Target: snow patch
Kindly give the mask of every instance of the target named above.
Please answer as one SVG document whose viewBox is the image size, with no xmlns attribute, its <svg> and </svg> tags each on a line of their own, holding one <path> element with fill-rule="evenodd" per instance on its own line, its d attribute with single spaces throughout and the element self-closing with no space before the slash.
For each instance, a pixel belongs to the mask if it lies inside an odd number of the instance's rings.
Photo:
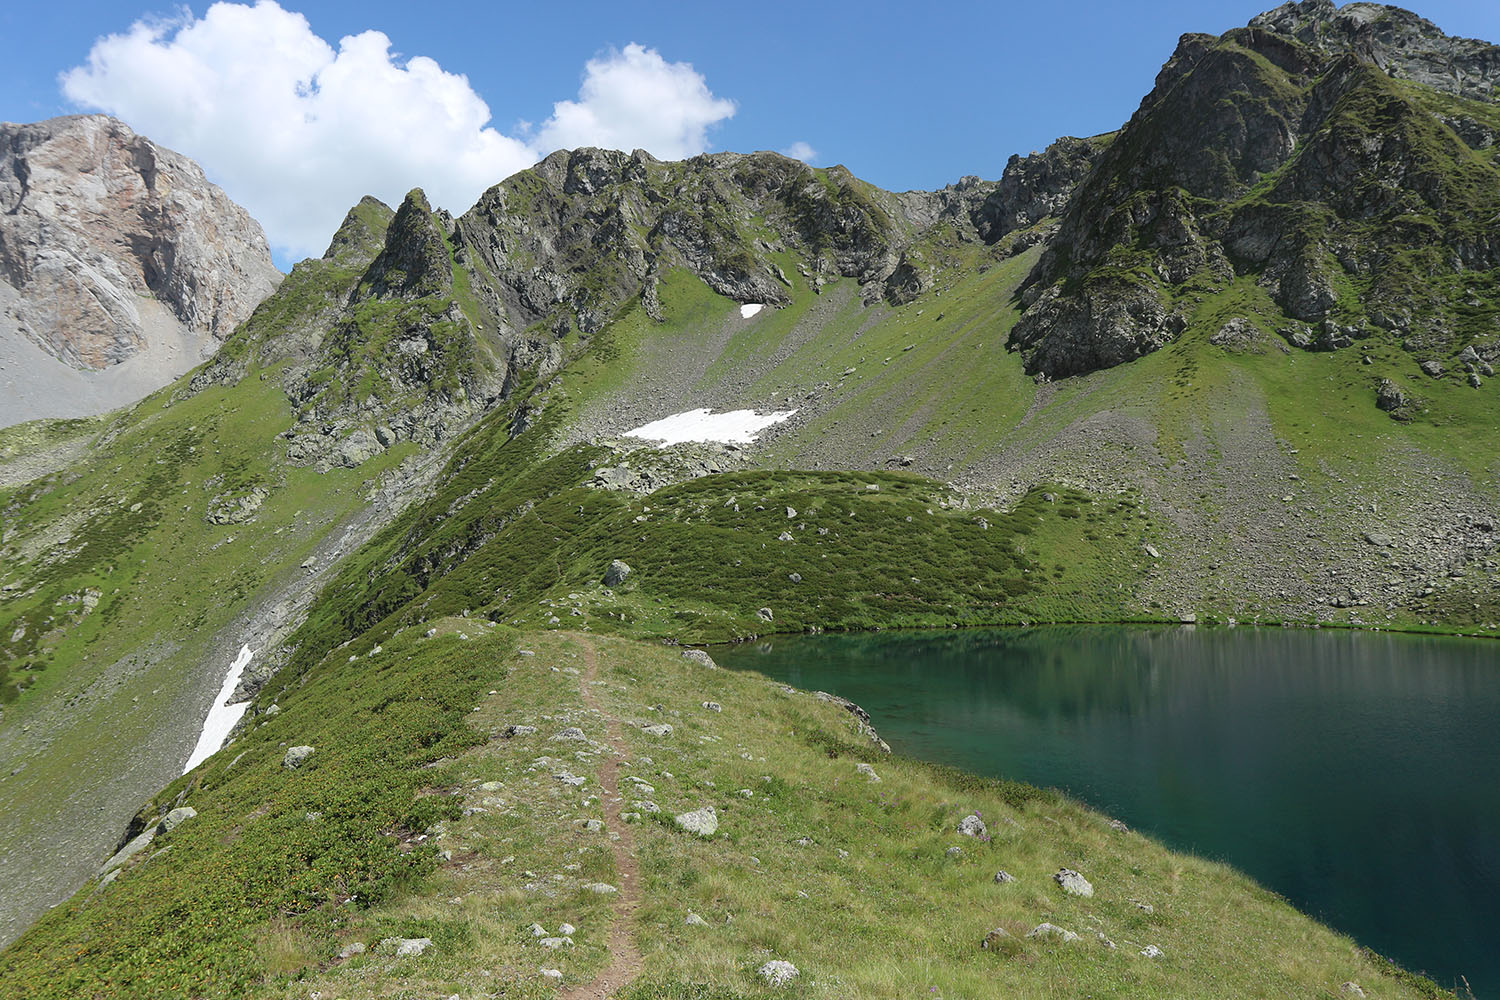
<svg viewBox="0 0 1500 1000">
<path fill-rule="evenodd" d="M 797 410 L 782 411 L 760 414 L 751 409 L 737 410 L 716 414 L 705 407 L 666 417 L 626 432 L 624 436 L 660 441 L 665 444 L 676 444 L 690 442 L 713 442 L 743 444 L 753 443 L 760 432 L 766 428 L 789 419 Z"/>
<path fill-rule="evenodd" d="M 229 700 L 239 683 L 244 670 L 254 654 L 246 644 L 240 651 L 230 668 L 217 697 L 204 722 L 202 732 L 194 749 L 183 769 L 184 775 L 220 749 L 230 732 L 249 707 L 249 701 L 229 704 Z"/>
<path fill-rule="evenodd" d="M 753 317 L 764 308 L 763 304 L 754 303 L 750 304 L 743 304 L 739 307 L 742 318 L 747 319 Z"/>
</svg>

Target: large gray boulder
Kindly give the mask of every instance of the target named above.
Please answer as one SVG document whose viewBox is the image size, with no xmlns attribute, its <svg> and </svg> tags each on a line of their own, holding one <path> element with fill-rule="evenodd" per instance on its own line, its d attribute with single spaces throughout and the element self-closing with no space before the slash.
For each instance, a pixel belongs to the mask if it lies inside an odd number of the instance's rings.
<svg viewBox="0 0 1500 1000">
<path fill-rule="evenodd" d="M 699 837 L 712 837 L 718 829 L 718 820 L 715 808 L 711 804 L 700 809 L 675 815 L 675 821 L 680 828 Z"/>
<path fill-rule="evenodd" d="M 1092 897 L 1094 893 L 1094 886 L 1079 872 L 1063 868 L 1054 875 L 1054 879 L 1065 892 L 1071 895 L 1083 897 Z"/>
<path fill-rule="evenodd" d="M 610 562 L 603 576 L 603 582 L 605 586 L 612 587 L 619 586 L 634 571 L 628 564 L 621 560 L 615 559 Z"/>
<path fill-rule="evenodd" d="M 315 754 L 315 747 L 303 745 L 290 747 L 284 756 L 283 765 L 287 770 L 296 770 Z"/>
</svg>

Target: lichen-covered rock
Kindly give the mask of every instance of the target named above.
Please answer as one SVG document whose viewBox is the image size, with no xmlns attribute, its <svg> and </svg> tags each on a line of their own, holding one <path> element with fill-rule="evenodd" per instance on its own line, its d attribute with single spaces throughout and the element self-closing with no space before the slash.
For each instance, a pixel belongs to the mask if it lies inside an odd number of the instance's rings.
<svg viewBox="0 0 1500 1000">
<path fill-rule="evenodd" d="M 283 766 L 289 770 L 297 770 L 316 753 L 314 746 L 300 745 L 291 747 L 287 750 L 283 760 Z"/>
<path fill-rule="evenodd" d="M 699 837 L 712 837 L 716 832 L 719 824 L 715 808 L 710 805 L 695 810 L 675 815 L 675 821 L 680 828 Z"/>
<path fill-rule="evenodd" d="M 1092 897 L 1094 893 L 1094 886 L 1082 875 L 1076 871 L 1064 868 L 1054 874 L 1053 878 L 1064 891 L 1071 895 L 1083 897 Z"/>
<path fill-rule="evenodd" d="M 799 971 L 792 963 L 782 960 L 772 960 L 761 966 L 757 973 L 758 977 L 770 987 L 775 988 L 783 987 L 788 984 L 799 975 Z"/>
</svg>

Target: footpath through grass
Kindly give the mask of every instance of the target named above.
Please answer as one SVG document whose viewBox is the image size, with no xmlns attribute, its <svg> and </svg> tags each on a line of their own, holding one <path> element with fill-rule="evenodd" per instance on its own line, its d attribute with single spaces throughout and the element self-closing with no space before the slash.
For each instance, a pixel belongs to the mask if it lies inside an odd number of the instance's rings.
<svg viewBox="0 0 1500 1000">
<path fill-rule="evenodd" d="M 1337 996 L 1347 980 L 1380 997 L 1439 996 L 1430 984 L 1392 969 L 1225 866 L 1173 853 L 1052 792 L 886 756 L 843 707 L 751 674 L 708 669 L 659 644 L 565 632 L 521 633 L 466 618 L 416 625 L 361 656 L 337 649 L 290 688 L 266 691 L 247 734 L 161 793 L 145 814 L 185 805 L 198 812 L 128 863 L 110 884 L 94 882 L 43 919 L 0 958 L 0 995 L 38 997 L 543 997 L 591 982 L 604 967 L 621 872 L 608 844 L 625 821 L 632 822 L 640 904 L 629 924 L 644 964 L 620 997 L 763 997 Z M 713 805 L 720 826 L 710 839 L 683 832 L 673 815 Z M 793 962 L 801 975 L 776 992 L 755 975 L 771 959 Z M 1084 873 L 1096 892 L 1090 899 L 1066 895 L 1051 877 L 1063 866 Z M 620 801 L 600 801 L 600 766 L 620 760 Z M 287 747 L 313 745 L 315 754 L 295 771 L 282 765 Z M 1067 942 L 1027 937 L 1046 921 L 1079 936 Z M 599 663 L 590 710 L 581 690 L 590 653 Z M 968 814 L 982 817 L 988 833 L 968 838 L 956 829 Z M 422 941 L 419 954 L 398 955 L 402 941 Z M 609 740 L 610 719 L 619 721 L 624 745 Z"/>
</svg>

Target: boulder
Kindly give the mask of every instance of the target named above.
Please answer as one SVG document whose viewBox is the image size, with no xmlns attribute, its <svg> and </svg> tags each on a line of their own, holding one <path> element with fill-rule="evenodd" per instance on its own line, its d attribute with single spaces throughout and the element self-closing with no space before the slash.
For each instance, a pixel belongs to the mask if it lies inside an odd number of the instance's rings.
<svg viewBox="0 0 1500 1000">
<path fill-rule="evenodd" d="M 772 960 L 761 966 L 756 974 L 767 985 L 773 988 L 779 988 L 788 984 L 799 975 L 799 971 L 792 963 L 782 960 Z"/>
<path fill-rule="evenodd" d="M 1445 370 L 1444 366 L 1439 362 L 1435 360 L 1422 361 L 1419 366 L 1422 372 L 1427 375 L 1434 378 L 1440 377 L 1444 374 Z"/>
<path fill-rule="evenodd" d="M 315 754 L 315 747 L 303 745 L 289 748 L 284 756 L 283 765 L 287 770 L 296 770 Z"/>
<path fill-rule="evenodd" d="M 615 587 L 621 584 L 633 571 L 629 564 L 617 559 L 610 562 L 603 576 L 604 586 Z"/>
<path fill-rule="evenodd" d="M 1028 938 L 1040 940 L 1054 940 L 1066 943 L 1079 940 L 1079 936 L 1074 933 L 1049 922 L 1043 922 L 1035 927 L 1032 931 L 1027 934 Z"/>
<path fill-rule="evenodd" d="M 717 664 L 706 651 L 698 649 L 690 649 L 682 651 L 682 657 L 693 662 L 710 669 L 717 669 Z"/>
<path fill-rule="evenodd" d="M 159 823 L 155 829 L 158 834 L 166 834 L 185 821 L 196 817 L 197 813 L 193 808 L 184 806 L 171 810 Z"/>
<path fill-rule="evenodd" d="M 762 607 L 755 612 L 759 618 L 764 621 L 769 622 L 773 620 L 773 612 L 771 608 L 767 607 Z"/>
<path fill-rule="evenodd" d="M 718 820 L 715 808 L 711 804 L 702 808 L 676 815 L 674 820 L 680 828 L 699 837 L 712 837 L 718 829 Z"/>
<path fill-rule="evenodd" d="M 1394 412 L 1406 405 L 1406 397 L 1398 384 L 1388 378 L 1382 378 L 1377 385 L 1377 395 L 1376 404 L 1379 409 L 1386 412 Z"/>
<path fill-rule="evenodd" d="M 957 827 L 957 832 L 963 835 L 971 837 L 987 837 L 987 828 L 982 819 L 976 814 L 969 814 L 960 821 Z"/>
<path fill-rule="evenodd" d="M 981 948 L 986 949 L 993 949 L 997 948 L 1004 942 L 1013 940 L 1013 936 L 1006 930 L 1000 927 L 996 927 L 987 933 L 981 943 Z"/>
<path fill-rule="evenodd" d="M 671 735 L 674 731 L 674 727 L 671 724 L 663 723 L 643 727 L 641 732 L 654 736 L 663 737 Z"/>
<path fill-rule="evenodd" d="M 1094 888 L 1090 882 L 1078 872 L 1065 868 L 1060 870 L 1054 875 L 1054 879 L 1065 892 L 1071 895 L 1083 897 L 1092 897 L 1094 893 Z"/>
<path fill-rule="evenodd" d="M 882 780 L 870 764 L 861 762 L 855 765 L 857 772 L 865 776 L 872 783 L 880 782 Z"/>
<path fill-rule="evenodd" d="M 994 877 L 994 882 L 998 884 L 1007 884 L 1016 882 L 1016 878 L 1005 870 L 999 870 Z"/>
<path fill-rule="evenodd" d="M 1147 944 L 1140 952 L 1141 956 L 1154 959 L 1163 957 L 1164 953 L 1159 947 L 1153 944 Z"/>
</svg>

